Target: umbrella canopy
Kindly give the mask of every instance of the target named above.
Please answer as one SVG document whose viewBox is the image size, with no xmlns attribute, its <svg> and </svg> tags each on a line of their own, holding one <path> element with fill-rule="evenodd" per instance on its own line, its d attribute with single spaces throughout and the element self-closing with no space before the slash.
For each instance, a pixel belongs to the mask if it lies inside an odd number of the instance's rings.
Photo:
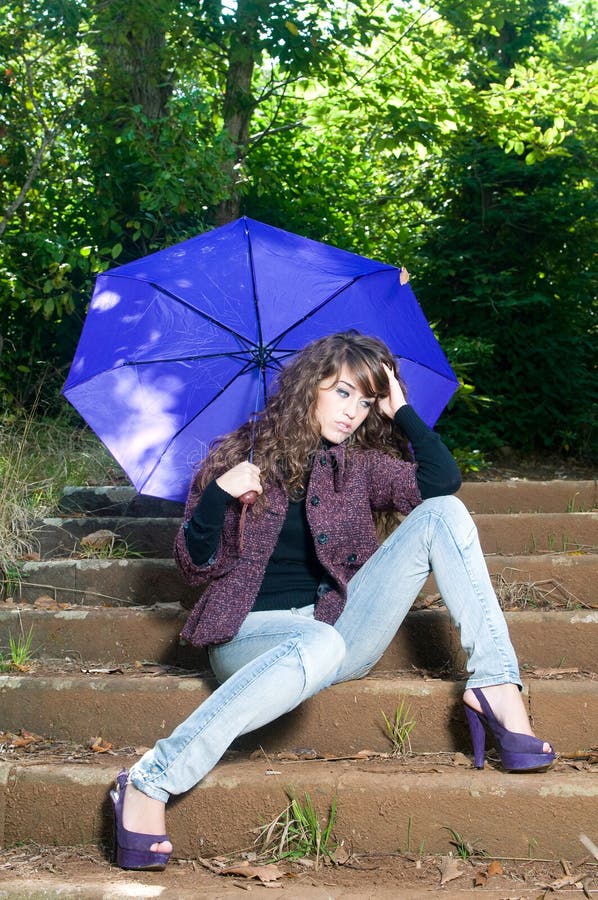
<svg viewBox="0 0 598 900">
<path fill-rule="evenodd" d="M 231 223 L 98 276 L 86 321 L 63 393 L 101 439 L 141 493 L 173 500 L 185 499 L 193 472 L 213 439 L 235 429 L 264 404 L 272 375 L 297 351 L 313 339 L 350 328 L 382 338 L 395 355 L 408 389 L 408 400 L 429 425 L 433 425 L 459 384 L 409 285 L 400 285 L 400 269 L 244 217 Z"/>
</svg>

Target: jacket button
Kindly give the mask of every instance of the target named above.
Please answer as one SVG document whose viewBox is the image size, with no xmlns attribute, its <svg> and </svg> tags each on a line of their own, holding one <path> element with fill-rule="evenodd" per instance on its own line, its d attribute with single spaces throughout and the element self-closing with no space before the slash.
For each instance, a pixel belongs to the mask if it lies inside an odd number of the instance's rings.
<svg viewBox="0 0 598 900">
<path fill-rule="evenodd" d="M 327 457 L 324 455 L 323 454 L 320 458 L 320 463 L 322 466 L 326 466 L 327 464 Z"/>
<path fill-rule="evenodd" d="M 317 538 L 318 544 L 322 545 L 326 544 L 328 540 L 328 535 L 325 533 L 320 533 Z"/>
<path fill-rule="evenodd" d="M 348 563 L 352 563 L 356 562 L 357 558 L 357 554 L 356 553 L 352 553 L 348 555 L 347 560 Z"/>
<path fill-rule="evenodd" d="M 315 495 L 311 498 L 310 502 L 313 507 L 318 506 L 320 503 L 320 498 Z"/>
</svg>

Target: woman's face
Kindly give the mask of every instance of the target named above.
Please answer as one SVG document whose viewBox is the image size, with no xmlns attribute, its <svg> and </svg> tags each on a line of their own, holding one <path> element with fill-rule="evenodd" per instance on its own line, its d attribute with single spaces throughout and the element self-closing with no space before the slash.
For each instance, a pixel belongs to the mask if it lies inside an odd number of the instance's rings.
<svg viewBox="0 0 598 900">
<path fill-rule="evenodd" d="M 319 387 L 315 413 L 320 427 L 322 437 L 334 444 L 340 444 L 359 428 L 366 418 L 377 398 L 362 395 L 356 384 L 356 380 L 348 368 L 343 366 L 338 377 L 334 376 L 321 382 Z"/>
</svg>

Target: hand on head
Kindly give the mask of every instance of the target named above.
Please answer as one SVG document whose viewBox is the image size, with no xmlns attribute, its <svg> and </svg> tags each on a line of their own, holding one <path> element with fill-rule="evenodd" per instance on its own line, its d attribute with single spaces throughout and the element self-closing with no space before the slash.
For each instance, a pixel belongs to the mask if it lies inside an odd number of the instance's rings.
<svg viewBox="0 0 598 900">
<path fill-rule="evenodd" d="M 387 397 L 379 398 L 377 402 L 379 410 L 390 419 L 393 419 L 397 410 L 407 402 L 403 391 L 393 369 L 383 363 L 383 367 L 387 375 L 389 384 L 389 393 Z"/>
</svg>

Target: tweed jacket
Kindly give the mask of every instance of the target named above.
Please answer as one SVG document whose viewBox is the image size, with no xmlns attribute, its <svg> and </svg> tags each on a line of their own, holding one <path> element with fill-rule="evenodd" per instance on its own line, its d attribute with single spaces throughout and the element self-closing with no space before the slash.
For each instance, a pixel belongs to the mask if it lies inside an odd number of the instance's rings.
<svg viewBox="0 0 598 900">
<path fill-rule="evenodd" d="M 343 444 L 319 451 L 314 461 L 306 492 L 306 514 L 317 555 L 333 586 L 319 597 L 316 604 L 315 617 L 330 624 L 335 622 L 344 607 L 348 581 L 379 547 L 372 511 L 393 511 L 407 514 L 422 501 L 416 479 L 417 464 L 396 459 L 378 451 L 346 448 Z M 265 503 L 260 511 L 249 507 L 245 526 L 243 551 L 239 552 L 240 503 L 231 503 L 226 512 L 218 549 L 215 554 L 205 565 L 195 566 L 187 550 L 184 523 L 178 532 L 175 543 L 175 559 L 185 579 L 193 586 L 207 586 L 192 610 L 181 633 L 182 637 L 198 647 L 226 642 L 235 636 L 257 597 L 268 562 L 278 540 L 288 509 L 288 499 L 280 484 L 271 484 L 266 487 Z M 200 498 L 196 477 L 191 487 L 185 510 L 185 521 L 189 520 Z"/>
</svg>

